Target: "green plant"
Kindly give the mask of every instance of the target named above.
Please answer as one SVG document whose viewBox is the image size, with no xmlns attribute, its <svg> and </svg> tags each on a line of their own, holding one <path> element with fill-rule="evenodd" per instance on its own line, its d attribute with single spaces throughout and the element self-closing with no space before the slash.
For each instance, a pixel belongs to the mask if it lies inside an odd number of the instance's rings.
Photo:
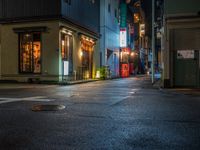
<svg viewBox="0 0 200 150">
<path fill-rule="evenodd" d="M 101 79 L 105 80 L 107 76 L 107 67 L 105 66 L 103 66 L 99 68 L 100 74 L 100 79 Z"/>
</svg>

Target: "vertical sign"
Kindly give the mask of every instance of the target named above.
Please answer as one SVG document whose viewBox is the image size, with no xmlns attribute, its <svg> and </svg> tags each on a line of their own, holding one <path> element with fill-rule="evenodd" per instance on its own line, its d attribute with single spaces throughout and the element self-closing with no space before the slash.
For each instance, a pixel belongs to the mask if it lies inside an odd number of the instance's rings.
<svg viewBox="0 0 200 150">
<path fill-rule="evenodd" d="M 120 4 L 120 27 L 125 28 L 126 26 L 127 10 L 127 5 L 125 3 L 121 3 L 123 4 Z"/>
<path fill-rule="evenodd" d="M 120 47 L 127 47 L 127 33 L 126 28 L 122 28 L 121 30 L 120 28 Z"/>
<path fill-rule="evenodd" d="M 62 75 L 69 75 L 69 62 L 67 61 L 62 62 L 64 63 L 63 67 L 64 65 L 64 72 L 63 70 L 64 74 Z"/>
<path fill-rule="evenodd" d="M 140 37 L 143 37 L 145 34 L 145 24 L 140 24 Z"/>
</svg>

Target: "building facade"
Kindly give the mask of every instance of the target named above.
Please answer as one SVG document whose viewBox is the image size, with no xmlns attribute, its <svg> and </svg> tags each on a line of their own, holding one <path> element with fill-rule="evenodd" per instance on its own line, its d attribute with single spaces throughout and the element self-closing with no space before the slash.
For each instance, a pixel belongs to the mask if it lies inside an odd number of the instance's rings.
<svg viewBox="0 0 200 150">
<path fill-rule="evenodd" d="M 119 7 L 119 1 L 117 0 L 101 0 L 100 3 L 100 31 L 101 35 L 100 46 L 101 54 L 100 52 L 101 60 L 101 66 L 108 66 L 111 74 L 110 73 L 111 77 L 118 77 L 119 75 L 119 21 L 118 23 L 119 13 L 118 9 Z"/>
<path fill-rule="evenodd" d="M 2 36 L 1 31 L 1 23 L 0 26 L 0 80 L 1 78 L 1 34 Z"/>
<path fill-rule="evenodd" d="M 200 27 L 200 1 L 196 0 L 192 0 L 188 2 L 187 0 L 181 0 L 183 1 L 175 0 L 164 0 L 164 12 L 162 34 L 162 47 L 161 45 L 162 53 L 162 69 L 163 67 L 162 81 L 164 87 L 200 87 Z"/>
<path fill-rule="evenodd" d="M 1 68 L 0 74 L 1 80 L 14 80 L 22 82 L 32 81 L 35 80 L 60 82 L 68 80 L 73 80 L 94 78 L 96 75 L 96 69 L 100 66 L 99 53 L 99 31 L 100 33 L 99 25 L 100 15 L 99 0 L 41 0 L 25 0 L 21 1 L 11 0 L 0 0 L 0 6 L 2 11 L 0 13 L 0 33 L 5 36 L 0 36 Z"/>
</svg>

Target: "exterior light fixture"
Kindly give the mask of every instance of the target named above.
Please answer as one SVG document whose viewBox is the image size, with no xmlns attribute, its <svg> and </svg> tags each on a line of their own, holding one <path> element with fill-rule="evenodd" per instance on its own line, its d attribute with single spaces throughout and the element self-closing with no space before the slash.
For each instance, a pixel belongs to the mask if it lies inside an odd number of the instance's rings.
<svg viewBox="0 0 200 150">
<path fill-rule="evenodd" d="M 72 35 L 72 31 L 70 31 L 64 28 L 62 28 L 61 32 L 65 34 Z"/>
<path fill-rule="evenodd" d="M 84 56 L 83 55 L 83 52 L 81 50 L 80 52 L 80 57 Z"/>
<path fill-rule="evenodd" d="M 131 52 L 131 56 L 134 56 L 136 54 L 133 52 Z"/>
<path fill-rule="evenodd" d="M 96 73 L 96 78 L 100 78 L 100 72 L 99 69 Z"/>
</svg>

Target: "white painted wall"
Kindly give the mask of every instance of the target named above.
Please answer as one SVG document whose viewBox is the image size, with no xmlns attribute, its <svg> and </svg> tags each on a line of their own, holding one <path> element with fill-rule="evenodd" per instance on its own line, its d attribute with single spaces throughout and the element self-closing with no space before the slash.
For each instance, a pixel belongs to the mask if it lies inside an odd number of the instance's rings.
<svg viewBox="0 0 200 150">
<path fill-rule="evenodd" d="M 118 1 L 110 0 L 101 0 L 100 3 L 100 32 L 102 36 L 100 40 L 100 49 L 102 53 L 102 65 L 109 65 L 110 68 L 113 76 L 117 76 L 119 75 L 119 25 L 116 17 L 115 16 L 115 9 L 117 10 L 117 14 L 119 14 L 118 9 Z M 107 61 L 107 49 L 114 51 Z M 117 59 L 117 64 L 115 64 L 114 63 L 114 53 L 116 53 Z M 108 6 L 109 2 L 111 7 L 110 12 L 108 10 Z M 116 65 L 118 66 L 118 67 L 115 71 L 114 69 Z"/>
</svg>

